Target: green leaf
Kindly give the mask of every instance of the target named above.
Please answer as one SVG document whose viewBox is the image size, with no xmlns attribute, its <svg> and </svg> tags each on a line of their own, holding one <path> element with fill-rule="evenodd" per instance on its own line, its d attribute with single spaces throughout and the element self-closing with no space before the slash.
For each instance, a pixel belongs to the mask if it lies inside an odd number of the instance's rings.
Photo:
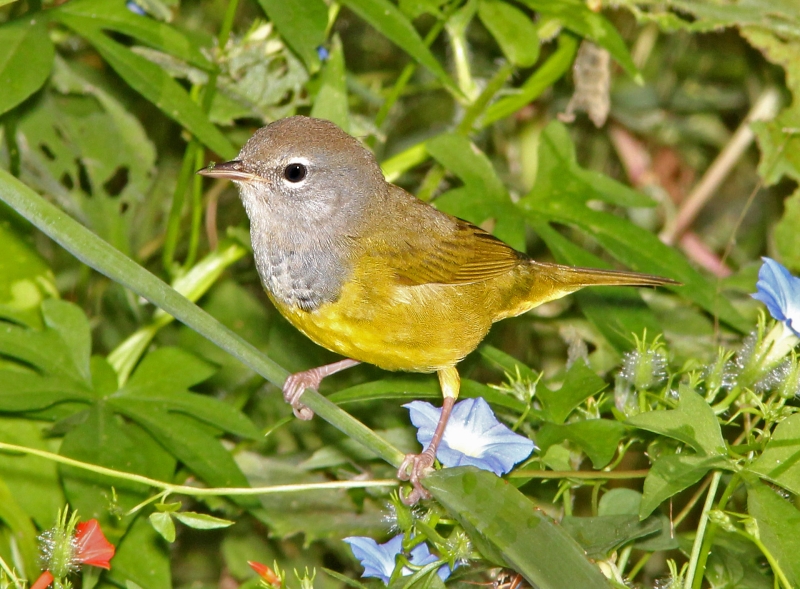
<svg viewBox="0 0 800 589">
<path fill-rule="evenodd" d="M 639 513 L 641 519 L 648 517 L 657 507 L 667 499 L 696 483 L 712 469 L 726 467 L 728 462 L 724 457 L 716 456 L 709 457 L 686 454 L 662 455 L 653 464 L 645 480 L 643 490 L 643 497 Z"/>
<path fill-rule="evenodd" d="M 172 543 L 176 540 L 176 529 L 170 513 L 154 512 L 148 518 L 152 526 L 167 542 Z"/>
<path fill-rule="evenodd" d="M 151 352 L 144 357 L 127 383 L 124 390 L 129 394 L 148 394 L 152 391 L 178 391 L 185 390 L 208 379 L 215 371 L 213 366 L 194 355 L 179 348 L 165 347 Z"/>
<path fill-rule="evenodd" d="M 147 589 L 172 589 L 169 552 L 158 534 L 144 517 L 138 517 L 118 546 L 108 576 L 110 581 L 114 582 L 116 586 L 125 587 L 130 582 Z"/>
<path fill-rule="evenodd" d="M 542 452 L 546 452 L 549 447 L 567 440 L 575 444 L 583 450 L 590 459 L 595 469 L 603 468 L 610 463 L 616 452 L 620 441 L 624 438 L 626 429 L 624 425 L 616 421 L 605 419 L 591 419 L 563 425 L 559 425 L 548 423 L 542 426 L 536 435 L 535 443 L 540 447 Z"/>
<path fill-rule="evenodd" d="M 600 392 L 608 386 L 606 382 L 592 371 L 582 359 L 572 365 L 566 374 L 561 388 L 557 392 L 546 389 L 542 390 L 537 389 L 537 396 L 545 408 L 550 420 L 557 424 L 563 424 L 572 411 L 588 398 Z"/>
<path fill-rule="evenodd" d="M 225 528 L 235 524 L 236 522 L 211 516 L 212 515 L 186 511 L 188 512 L 176 512 L 173 514 L 175 518 L 185 525 L 192 528 L 204 530 Z"/>
<path fill-rule="evenodd" d="M 784 211 L 781 218 L 774 228 L 773 235 L 775 246 L 784 265 L 796 274 L 800 272 L 800 232 L 796 231 L 800 224 L 800 189 L 796 189 L 793 194 L 784 200 Z"/>
<path fill-rule="evenodd" d="M 749 466 L 749 470 L 756 473 L 770 481 L 796 494 L 800 494 L 800 414 L 795 414 L 780 422 L 773 432 L 762 454 Z"/>
<path fill-rule="evenodd" d="M 249 487 L 247 480 L 237 466 L 231 455 L 208 430 L 190 418 L 170 412 L 167 404 L 144 401 L 128 397 L 113 397 L 107 402 L 110 407 L 139 424 L 158 442 L 196 474 L 213 487 Z M 253 507 L 259 504 L 255 498 L 248 496 L 236 496 L 232 500 L 246 507 Z"/>
<path fill-rule="evenodd" d="M 611 552 L 636 539 L 656 534 L 662 531 L 662 523 L 659 518 L 653 517 L 641 522 L 637 515 L 607 515 L 594 517 L 579 517 L 567 516 L 562 519 L 561 524 L 566 531 L 585 549 L 589 558 L 602 559 L 607 558 Z"/>
<path fill-rule="evenodd" d="M 350 121 L 346 77 L 346 71 L 341 41 L 338 35 L 334 35 L 331 46 L 330 54 L 321 74 L 321 86 L 314 101 L 310 115 L 314 117 L 328 120 L 335 123 L 346 132 L 350 133 Z"/>
<path fill-rule="evenodd" d="M 298 54 L 311 73 L 319 69 L 320 60 L 316 49 L 323 44 L 325 39 L 325 33 L 328 22 L 328 11 L 327 6 L 323 0 L 305 0 L 299 2 L 276 0 L 258 0 L 260 5 L 267 14 L 289 46 Z"/>
<path fill-rule="evenodd" d="M 179 83 L 171 78 L 162 68 L 111 39 L 101 32 L 92 19 L 70 14 L 62 14 L 61 21 L 89 41 L 109 64 L 129 85 L 157 107 L 165 114 L 183 126 L 200 140 L 207 147 L 225 159 L 231 159 L 237 151 L 226 137 L 211 123 L 198 104 L 193 101 Z"/>
<path fill-rule="evenodd" d="M 715 285 L 698 273 L 683 255 L 662 243 L 655 235 L 617 216 L 587 207 L 590 200 L 599 200 L 622 206 L 641 206 L 652 201 L 602 175 L 580 169 L 575 160 L 574 147 L 564 126 L 557 122 L 551 122 L 545 129 L 540 138 L 538 171 L 535 184 L 530 193 L 518 203 L 533 225 L 544 221 L 563 223 L 574 226 L 595 239 L 614 257 L 635 270 L 672 278 L 683 282 L 682 287 L 670 287 L 683 296 L 693 301 L 740 331 L 747 332 L 751 324 L 743 318 L 725 298 L 717 295 Z"/>
<path fill-rule="evenodd" d="M 80 308 L 73 304 L 55 299 L 49 299 L 42 303 L 42 312 L 45 325 L 56 332 L 64 343 L 71 362 L 71 367 L 80 377 L 83 382 L 91 382 L 90 362 L 91 350 L 91 338 L 89 322 L 86 316 Z"/>
<path fill-rule="evenodd" d="M 28 578 L 36 578 L 39 572 L 38 564 L 37 533 L 35 526 L 21 505 L 17 502 L 3 479 L 0 479 L 0 520 L 9 530 L 17 549 Z"/>
<path fill-rule="evenodd" d="M 626 73 L 639 83 L 642 83 L 642 78 L 633 61 L 623 39 L 611 23 L 601 14 L 593 11 L 581 0 L 519 0 L 524 4 L 546 16 L 557 18 L 568 29 L 594 42 L 608 51 L 615 60 L 622 66 Z"/>
<path fill-rule="evenodd" d="M 478 351 L 481 356 L 491 364 L 498 368 L 508 375 L 515 376 L 518 370 L 521 377 L 535 383 L 539 378 L 539 374 L 528 366 L 510 355 L 488 344 L 484 344 L 479 347 Z"/>
<path fill-rule="evenodd" d="M 127 8 L 125 0 L 71 0 L 52 11 L 52 15 L 58 20 L 64 15 L 70 15 L 91 21 L 97 29 L 109 30 L 131 36 L 156 49 L 170 54 L 208 72 L 214 68 L 199 49 L 197 44 L 193 43 L 176 28 L 149 17 L 138 15 Z"/>
<path fill-rule="evenodd" d="M 520 217 L 503 184 L 496 174 L 490 161 L 468 138 L 458 134 L 442 134 L 426 142 L 426 148 L 432 157 L 457 176 L 464 184 L 464 188 L 452 190 L 438 197 L 436 201 L 437 208 L 479 225 L 489 219 L 496 220 L 494 234 L 519 250 L 523 250 L 525 245 L 524 222 Z"/>
<path fill-rule="evenodd" d="M 8 318 L 31 327 L 42 327 L 42 322 L 39 310 L 42 301 L 47 297 L 57 296 L 58 292 L 55 286 L 55 278 L 48 265 L 26 240 L 15 232 L 5 222 L 0 222 L 0 249 L 3 253 L 0 263 L 0 318 Z"/>
<path fill-rule="evenodd" d="M 47 18 L 23 18 L 0 25 L 0 46 L 4 48 L 0 56 L 0 86 L 3 90 L 0 94 L 0 114 L 7 112 L 19 104 L 39 89 L 50 75 L 54 56 L 54 47 L 47 32 Z"/>
<path fill-rule="evenodd" d="M 472 467 L 458 467 L 439 470 L 423 479 L 423 484 L 432 494 L 465 529 L 484 557 L 511 568 L 523 575 L 530 584 L 541 589 L 556 589 L 573 588 L 590 589 L 611 587 L 608 582 L 596 566 L 587 559 L 582 548 L 559 526 L 540 510 L 534 509 L 533 503 L 515 488 L 491 473 Z"/>
<path fill-rule="evenodd" d="M 563 34 L 558 37 L 558 46 L 555 52 L 539 67 L 533 73 L 514 94 L 501 98 L 487 108 L 480 124 L 485 127 L 518 111 L 532 102 L 570 70 L 578 48 L 578 42 L 574 37 L 568 34 Z"/>
<path fill-rule="evenodd" d="M 457 94 L 461 93 L 424 43 L 415 29 L 410 22 L 396 6 L 387 0 L 343 0 L 343 4 L 352 10 L 415 60 L 424 66 L 440 80 L 444 86 Z"/>
<path fill-rule="evenodd" d="M 511 63 L 520 67 L 528 67 L 533 65 L 539 57 L 538 31 L 526 14 L 509 3 L 498 0 L 481 0 L 478 6 L 478 16 L 495 39 L 505 55 Z"/>
<path fill-rule="evenodd" d="M 757 520 L 759 537 L 778 563 L 792 586 L 800 585 L 800 560 L 798 556 L 800 552 L 800 536 L 797 532 L 800 527 L 800 511 L 789 501 L 781 497 L 774 491 L 767 486 L 757 481 L 748 480 L 748 513 Z"/>
<path fill-rule="evenodd" d="M 726 454 L 726 447 L 717 417 L 704 398 L 686 385 L 682 384 L 678 387 L 680 399 L 676 410 L 663 410 L 646 412 L 631 417 L 626 421 L 630 425 L 678 440 L 690 446 L 703 456 L 721 456 Z"/>
</svg>

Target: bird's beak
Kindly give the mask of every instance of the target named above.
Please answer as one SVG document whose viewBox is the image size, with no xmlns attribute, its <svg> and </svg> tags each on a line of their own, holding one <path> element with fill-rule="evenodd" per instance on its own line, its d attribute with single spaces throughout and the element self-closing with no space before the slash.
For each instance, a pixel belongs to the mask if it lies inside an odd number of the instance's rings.
<svg viewBox="0 0 800 589">
<path fill-rule="evenodd" d="M 217 164 L 212 163 L 207 167 L 197 171 L 197 174 L 213 178 L 218 178 L 227 179 L 235 181 L 246 182 L 256 178 L 256 175 L 244 170 L 243 162 L 239 160 L 234 160 Z"/>
</svg>

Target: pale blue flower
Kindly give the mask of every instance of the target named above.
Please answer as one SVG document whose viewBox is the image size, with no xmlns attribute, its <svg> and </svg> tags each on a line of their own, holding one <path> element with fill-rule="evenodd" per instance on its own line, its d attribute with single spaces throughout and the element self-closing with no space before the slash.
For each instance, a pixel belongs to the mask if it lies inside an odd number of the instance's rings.
<svg viewBox="0 0 800 589">
<path fill-rule="evenodd" d="M 759 279 L 757 283 L 758 292 L 750 296 L 765 304 L 773 318 L 784 323 L 796 336 L 800 337 L 800 278 L 792 276 L 786 268 L 774 260 L 764 256 L 764 263 L 759 272 Z"/>
<path fill-rule="evenodd" d="M 400 534 L 383 544 L 378 544 L 374 539 L 367 537 L 348 537 L 343 540 L 350 545 L 354 555 L 361 563 L 364 568 L 363 577 L 373 577 L 380 578 L 387 586 L 394 571 L 397 556 L 402 553 L 402 545 L 404 534 Z M 427 543 L 422 543 L 411 549 L 408 561 L 417 566 L 423 566 L 437 561 L 438 557 L 430 553 Z M 444 563 L 437 571 L 437 574 L 443 582 L 451 575 L 451 568 Z M 402 576 L 410 575 L 414 572 L 407 567 L 403 567 L 401 571 Z"/>
<path fill-rule="evenodd" d="M 470 465 L 502 475 L 510 471 L 514 465 L 528 457 L 535 447 L 531 440 L 515 433 L 497 420 L 487 402 L 481 398 L 462 400 L 455 405 L 437 452 L 437 458 L 446 467 Z M 403 406 L 409 409 L 411 422 L 418 428 L 417 439 L 425 448 L 430 443 L 442 410 L 426 402 L 414 401 Z"/>
</svg>

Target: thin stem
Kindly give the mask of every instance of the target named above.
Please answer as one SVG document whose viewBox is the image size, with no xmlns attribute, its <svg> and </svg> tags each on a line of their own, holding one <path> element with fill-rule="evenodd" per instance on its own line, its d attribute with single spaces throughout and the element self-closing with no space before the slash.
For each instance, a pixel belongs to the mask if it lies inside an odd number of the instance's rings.
<svg viewBox="0 0 800 589">
<path fill-rule="evenodd" d="M 685 589 L 699 589 L 704 575 L 700 574 L 696 581 L 695 576 L 698 570 L 702 571 L 705 567 L 698 567 L 701 552 L 704 542 L 705 531 L 709 520 L 708 515 L 712 508 L 713 504 L 722 474 L 722 471 L 715 471 L 711 479 L 708 492 L 701 516 L 690 558 L 685 584 Z"/>
<path fill-rule="evenodd" d="M 642 556 L 632 568 L 628 576 L 628 581 L 633 581 L 640 571 L 646 564 L 650 559 L 653 556 L 654 552 L 648 552 Z"/>
<path fill-rule="evenodd" d="M 397 486 L 398 480 L 354 481 L 340 481 L 320 483 L 295 484 L 248 488 L 240 487 L 199 488 L 185 485 L 176 485 L 136 474 L 121 471 L 87 463 L 49 452 L 8 443 L 0 442 L 0 450 L 5 450 L 38 456 L 59 463 L 119 479 L 139 483 L 166 491 L 170 494 L 179 494 L 197 497 L 204 496 L 228 496 L 261 495 L 299 492 L 311 490 L 340 489 Z"/>
<path fill-rule="evenodd" d="M 511 478 L 550 479 L 577 479 L 600 480 L 621 480 L 645 478 L 649 472 L 649 469 L 622 471 L 613 471 L 609 472 L 601 471 L 568 471 L 524 470 L 515 470 L 507 476 Z"/>
</svg>

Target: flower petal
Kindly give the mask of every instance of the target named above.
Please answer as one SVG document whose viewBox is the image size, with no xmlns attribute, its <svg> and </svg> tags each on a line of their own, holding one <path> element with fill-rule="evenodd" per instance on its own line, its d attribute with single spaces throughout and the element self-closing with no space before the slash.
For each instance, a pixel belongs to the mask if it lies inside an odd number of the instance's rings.
<svg viewBox="0 0 800 589">
<path fill-rule="evenodd" d="M 84 522 L 81 522 L 76 525 L 75 542 L 75 559 L 81 563 L 106 569 L 110 569 L 110 561 L 113 557 L 115 553 L 115 547 L 105 537 L 100 527 L 99 522 L 95 519 Z"/>
<path fill-rule="evenodd" d="M 465 465 L 472 465 L 499 475 L 509 472 L 515 464 L 525 459 L 535 447 L 532 441 L 523 436 L 516 434 L 497 420 L 487 402 L 481 398 L 463 400 L 455 405 L 437 453 L 437 457 L 444 466 L 449 467 Z M 427 446 L 431 440 L 442 411 L 425 402 L 415 401 L 403 406 L 409 409 L 411 422 L 418 428 L 417 439 L 423 446 Z"/>
<path fill-rule="evenodd" d="M 750 296 L 765 304 L 773 318 L 786 324 L 796 335 L 800 338 L 800 278 L 792 276 L 784 266 L 768 257 L 763 257 L 764 263 L 759 271 L 759 279 L 757 283 L 758 292 Z"/>
<path fill-rule="evenodd" d="M 403 533 L 382 544 L 378 544 L 374 539 L 366 537 L 348 537 L 343 540 L 349 544 L 354 555 L 365 569 L 361 577 L 379 577 L 387 586 L 395 567 L 396 556 L 402 552 Z"/>
<path fill-rule="evenodd" d="M 415 547 L 410 551 L 409 561 L 413 564 L 419 566 L 423 566 L 439 560 L 435 555 L 431 554 L 427 543 L 423 542 Z M 443 582 L 449 577 L 452 572 L 448 564 L 444 564 L 436 570 L 437 574 Z M 410 569 L 404 569 L 402 574 L 406 575 L 411 574 Z"/>
</svg>

